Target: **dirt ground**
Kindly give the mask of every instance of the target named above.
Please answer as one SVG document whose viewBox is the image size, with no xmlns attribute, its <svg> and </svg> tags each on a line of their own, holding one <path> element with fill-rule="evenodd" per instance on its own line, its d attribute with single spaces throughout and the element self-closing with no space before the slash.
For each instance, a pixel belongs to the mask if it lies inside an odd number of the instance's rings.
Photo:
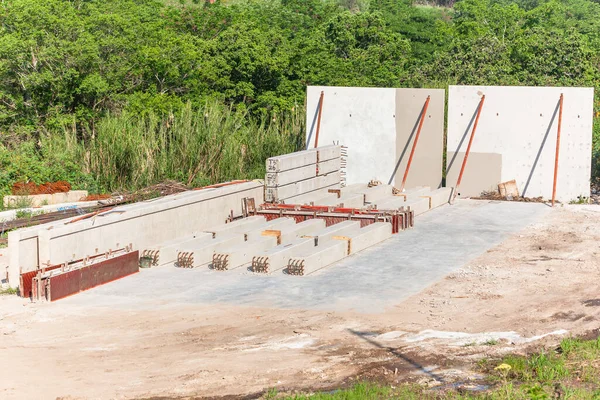
<svg viewBox="0 0 600 400">
<path fill-rule="evenodd" d="M 269 388 L 289 391 L 339 387 L 358 379 L 375 379 L 389 382 L 411 380 L 433 386 L 476 385 L 479 378 L 474 361 L 507 353 L 524 352 L 543 345 L 554 345 L 564 336 L 585 334 L 600 327 L 600 293 L 597 280 L 600 274 L 600 206 L 566 206 L 552 211 L 536 224 L 528 227 L 425 290 L 381 314 L 336 313 L 300 310 L 281 310 L 220 305 L 208 306 L 177 304 L 142 310 L 129 310 L 36 304 L 11 296 L 0 297 L 0 398 L 64 399 L 217 397 L 226 396 L 255 398 Z"/>
</svg>

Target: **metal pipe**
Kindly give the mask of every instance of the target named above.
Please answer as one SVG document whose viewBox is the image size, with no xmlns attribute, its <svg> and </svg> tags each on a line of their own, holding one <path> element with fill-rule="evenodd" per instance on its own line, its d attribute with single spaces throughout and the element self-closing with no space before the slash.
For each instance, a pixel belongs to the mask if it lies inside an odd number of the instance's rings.
<svg viewBox="0 0 600 400">
<path fill-rule="evenodd" d="M 425 102 L 422 112 L 419 124 L 413 144 L 406 168 L 401 185 L 400 192 L 403 192 L 405 187 L 406 182 L 411 165 L 417 144 L 422 128 L 430 101 L 430 96 L 428 96 Z"/>
<path fill-rule="evenodd" d="M 456 197 L 457 196 L 467 162 L 467 161 L 469 155 L 473 140 L 478 124 L 478 123 L 485 99 L 485 94 L 483 94 L 480 101 L 475 122 L 472 130 L 468 145 L 463 161 L 459 175 L 454 192 L 452 198 L 451 204 L 453 204 Z"/>
<path fill-rule="evenodd" d="M 315 148 L 319 147 L 318 146 L 319 135 L 321 122 L 322 112 L 323 103 L 324 97 L 324 91 L 321 91 L 319 103 L 319 110 L 317 124 L 314 149 Z"/>
<path fill-rule="evenodd" d="M 552 207 L 554 207 L 555 203 L 557 183 L 558 165 L 559 157 L 560 139 L 562 122 L 563 102 L 564 95 L 561 92 L 559 103 L 559 114 L 557 134 L 556 151 L 555 158 L 554 177 L 553 182 L 552 203 Z"/>
</svg>

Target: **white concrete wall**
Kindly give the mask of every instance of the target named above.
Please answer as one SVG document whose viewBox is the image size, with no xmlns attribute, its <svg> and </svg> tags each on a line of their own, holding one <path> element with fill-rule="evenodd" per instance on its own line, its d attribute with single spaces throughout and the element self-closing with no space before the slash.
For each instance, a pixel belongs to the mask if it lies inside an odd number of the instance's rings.
<svg viewBox="0 0 600 400">
<path fill-rule="evenodd" d="M 515 179 L 520 193 L 529 197 L 551 198 L 552 192 L 558 118 L 558 104 L 561 92 L 564 97 L 557 191 L 557 199 L 564 203 L 582 196 L 590 197 L 591 153 L 593 113 L 593 88 L 464 86 L 449 86 L 448 139 L 447 146 L 449 154 L 466 150 L 472 127 L 467 129 L 480 101 L 480 92 L 486 96 L 471 150 L 478 157 L 468 158 L 466 170 L 485 171 L 484 177 L 498 175 L 490 168 L 500 168 L 500 183 Z M 454 186 L 464 157 L 460 154 L 454 161 L 449 171 L 446 186 Z M 476 189 L 466 193 L 462 189 L 469 185 L 466 171 L 459 192 L 462 196 L 479 194 Z M 502 158 L 501 163 L 487 163 L 488 159 L 499 154 Z M 487 187 L 494 182 L 482 182 Z M 453 158 L 448 157 L 449 164 Z"/>
<path fill-rule="evenodd" d="M 440 89 L 378 88 L 344 87 L 309 87 L 307 89 L 307 143 L 309 148 L 313 148 L 316 137 L 316 130 L 320 93 L 324 92 L 323 108 L 319 138 L 319 146 L 334 144 L 340 144 L 347 147 L 346 184 L 365 183 L 373 179 L 392 184 L 400 187 L 412 147 L 423 108 L 427 97 L 431 97 L 418 144 L 416 149 L 407 181 L 406 188 L 425 185 L 437 188 L 441 186 L 443 167 L 444 113 L 445 91 Z"/>
<path fill-rule="evenodd" d="M 397 90 L 385 88 L 327 87 L 309 86 L 307 90 L 307 137 L 309 149 L 315 146 L 316 122 L 313 130 L 312 137 L 308 137 L 318 105 L 321 91 L 325 91 L 323 106 L 323 111 L 319 137 L 319 146 L 338 144 L 348 147 L 347 183 L 366 183 L 372 179 L 376 179 L 387 182 L 396 164 L 395 96 Z"/>
</svg>

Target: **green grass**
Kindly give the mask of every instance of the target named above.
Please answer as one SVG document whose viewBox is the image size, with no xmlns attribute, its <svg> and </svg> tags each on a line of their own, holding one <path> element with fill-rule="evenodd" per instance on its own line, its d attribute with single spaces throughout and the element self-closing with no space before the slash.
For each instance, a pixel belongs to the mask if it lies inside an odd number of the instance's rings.
<svg viewBox="0 0 600 400">
<path fill-rule="evenodd" d="M 464 390 L 429 388 L 413 384 L 401 384 L 394 386 L 388 386 L 365 382 L 356 384 L 350 388 L 322 393 L 311 393 L 291 395 L 281 395 L 272 389 L 262 398 L 269 399 L 306 400 L 402 399 L 449 400 L 498 400 L 511 399 L 515 400 L 562 399 L 585 400 L 600 400 L 600 339 L 586 340 L 568 338 L 563 340 L 557 349 L 546 350 L 527 356 L 510 355 L 500 359 L 480 361 L 478 368 L 486 374 L 485 383 L 491 387 L 486 391 L 468 392 Z M 491 345 L 489 341 L 483 344 Z"/>
<path fill-rule="evenodd" d="M 196 108 L 188 104 L 175 114 L 161 116 L 150 112 L 140 116 L 125 114 L 105 117 L 97 125 L 95 138 L 84 146 L 77 139 L 77 132 L 66 126 L 62 136 L 53 135 L 45 144 L 48 148 L 69 153 L 69 158 L 79 160 L 82 170 L 90 174 L 99 187 L 107 191 L 126 189 L 134 190 L 167 180 L 175 180 L 190 186 L 198 186 L 237 179 L 264 179 L 265 161 L 269 157 L 298 150 L 304 134 L 304 109 L 300 107 L 291 112 L 261 119 L 216 103 L 212 103 Z"/>
<path fill-rule="evenodd" d="M 0 296 L 5 295 L 16 295 L 18 292 L 18 290 L 14 288 L 9 288 L 11 287 L 3 289 L 4 288 L 0 288 Z"/>
</svg>

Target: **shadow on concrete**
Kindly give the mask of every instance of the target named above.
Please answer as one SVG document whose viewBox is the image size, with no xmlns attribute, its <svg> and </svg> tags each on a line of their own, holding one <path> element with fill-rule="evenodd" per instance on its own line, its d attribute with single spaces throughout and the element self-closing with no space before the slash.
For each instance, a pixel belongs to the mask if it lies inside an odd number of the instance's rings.
<svg viewBox="0 0 600 400">
<path fill-rule="evenodd" d="M 560 107 L 560 101 L 559 99 L 556 106 L 550 121 L 546 132 L 539 149 L 525 185 L 523 190 L 522 197 L 526 197 L 526 194 L 530 183 L 535 171 L 538 162 L 550 132 L 550 131 Z"/>
<path fill-rule="evenodd" d="M 316 108 L 315 111 L 311 125 L 310 129 L 307 133 L 307 138 L 306 145 L 305 149 L 308 150 L 310 143 L 317 119 L 319 111 L 320 104 L 321 102 L 321 98 L 320 98 Z"/>
<path fill-rule="evenodd" d="M 447 177 L 449 172 L 453 165 L 465 140 L 467 137 L 476 118 L 477 113 L 480 105 L 482 104 L 478 102 L 478 105 L 475 110 L 471 118 L 469 123 L 466 128 L 464 133 L 454 153 L 452 158 L 448 164 L 445 176 Z M 442 178 L 442 182 L 440 184 L 444 183 Z"/>
<path fill-rule="evenodd" d="M 444 378 L 424 368 L 424 366 L 399 351 L 398 349 L 382 345 L 368 336 L 372 335 L 370 332 L 366 332 L 356 331 L 352 329 L 348 329 L 348 332 L 364 340 L 374 346 L 381 349 L 385 350 L 393 355 L 398 358 L 409 364 L 417 370 L 440 382 L 445 383 Z"/>
<path fill-rule="evenodd" d="M 424 104 L 416 120 L 410 135 L 399 158 L 392 174 L 387 185 L 391 185 L 394 179 L 398 169 L 414 136 L 415 136 L 420 120 L 425 110 L 425 104 Z"/>
</svg>

